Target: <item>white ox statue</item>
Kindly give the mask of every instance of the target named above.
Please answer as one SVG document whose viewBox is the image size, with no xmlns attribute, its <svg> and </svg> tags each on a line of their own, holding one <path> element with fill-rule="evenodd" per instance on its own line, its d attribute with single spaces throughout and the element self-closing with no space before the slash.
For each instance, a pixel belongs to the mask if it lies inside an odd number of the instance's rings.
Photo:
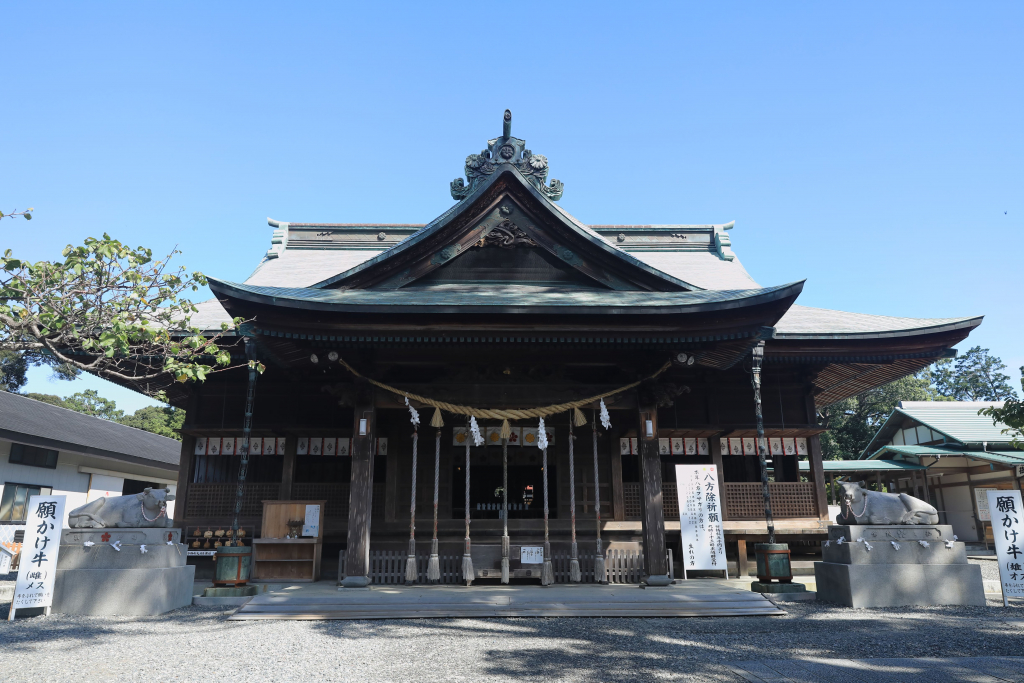
<svg viewBox="0 0 1024 683">
<path fill-rule="evenodd" d="M 172 520 L 167 514 L 167 502 L 175 500 L 175 496 L 167 489 L 153 489 L 148 487 L 142 492 L 134 495 L 111 497 L 102 497 L 70 511 L 68 519 L 70 528 L 104 528 L 108 527 L 125 528 L 156 527 L 172 527 Z"/>
<path fill-rule="evenodd" d="M 867 490 L 864 486 L 865 482 L 841 483 L 843 491 L 843 505 L 836 522 L 843 525 L 912 525 L 921 524 L 932 525 L 940 523 L 936 508 L 921 500 L 903 493 L 897 494 Z"/>
</svg>

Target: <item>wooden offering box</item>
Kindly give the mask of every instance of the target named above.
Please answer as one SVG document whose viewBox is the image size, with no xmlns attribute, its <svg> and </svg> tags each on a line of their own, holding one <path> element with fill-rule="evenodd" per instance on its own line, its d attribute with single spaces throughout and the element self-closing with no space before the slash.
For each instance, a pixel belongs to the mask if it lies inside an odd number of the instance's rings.
<svg viewBox="0 0 1024 683">
<path fill-rule="evenodd" d="M 325 500 L 307 501 L 263 501 L 263 513 L 261 537 L 253 540 L 253 580 L 264 581 L 313 582 L 319 580 L 323 533 L 323 513 L 326 504 Z M 288 521 L 305 519 L 307 506 L 319 506 L 317 536 L 290 539 L 285 537 L 289 532 Z"/>
</svg>

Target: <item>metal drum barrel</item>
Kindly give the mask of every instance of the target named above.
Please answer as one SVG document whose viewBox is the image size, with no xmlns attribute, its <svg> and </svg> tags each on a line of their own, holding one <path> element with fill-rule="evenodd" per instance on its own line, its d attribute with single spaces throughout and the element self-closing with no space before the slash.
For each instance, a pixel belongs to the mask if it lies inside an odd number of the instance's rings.
<svg viewBox="0 0 1024 683">
<path fill-rule="evenodd" d="M 241 586 L 246 584 L 250 575 L 252 548 L 247 546 L 223 546 L 217 549 L 214 586 Z"/>
</svg>

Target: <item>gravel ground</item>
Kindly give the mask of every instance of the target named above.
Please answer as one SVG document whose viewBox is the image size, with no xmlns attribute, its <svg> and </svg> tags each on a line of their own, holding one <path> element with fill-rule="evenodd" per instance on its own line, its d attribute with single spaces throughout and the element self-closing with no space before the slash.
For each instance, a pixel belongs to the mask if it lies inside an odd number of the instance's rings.
<svg viewBox="0 0 1024 683">
<path fill-rule="evenodd" d="M 344 621 L 225 621 L 228 610 L 193 606 L 158 617 L 81 617 L 58 615 L 0 623 L 0 671 L 17 672 L 12 681 L 271 681 L 506 681 L 510 679 L 556 681 L 632 681 L 641 680 L 742 681 L 723 664 L 754 659 L 1020 656 L 1024 642 L 1024 605 L 1003 609 L 996 600 L 986 608 L 903 608 L 899 610 L 855 610 L 814 603 L 785 603 L 786 616 L 670 619 L 527 619 Z"/>
<path fill-rule="evenodd" d="M 1000 581 L 999 574 L 998 563 L 995 557 L 990 558 L 992 559 L 969 559 L 970 564 L 980 564 L 983 580 L 990 581 Z"/>
</svg>

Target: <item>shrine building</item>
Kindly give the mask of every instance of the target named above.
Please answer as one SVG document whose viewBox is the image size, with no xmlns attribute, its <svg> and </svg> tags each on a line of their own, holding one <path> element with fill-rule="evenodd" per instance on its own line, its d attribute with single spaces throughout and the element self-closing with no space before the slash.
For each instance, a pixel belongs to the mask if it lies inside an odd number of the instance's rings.
<svg viewBox="0 0 1024 683">
<path fill-rule="evenodd" d="M 505 112 L 502 133 L 465 160 L 464 177 L 451 182 L 452 207 L 426 224 L 334 224 L 269 221 L 273 233 L 267 254 L 244 283 L 209 278 L 216 299 L 201 304 L 192 324 L 211 331 L 239 316 L 249 355 L 267 367 L 251 384 L 241 340 L 233 349 L 240 368 L 212 374 L 204 383 L 169 386 L 170 402 L 186 409 L 175 521 L 198 556 L 211 545 L 204 532 L 229 529 L 234 512 L 248 391 L 252 393 L 250 455 L 240 517 L 246 540 L 262 535 L 264 501 L 319 501 L 323 508 L 316 556 L 283 551 L 256 555 L 255 580 L 308 579 L 338 571 L 349 585 L 395 581 L 394 562 L 404 562 L 412 534 L 418 568 L 423 569 L 436 532 L 444 582 L 456 584 L 469 535 L 476 580 L 497 579 L 505 529 L 514 548 L 538 547 L 545 541 L 543 499 L 546 486 L 550 548 L 558 581 L 568 580 L 566 565 L 575 538 L 585 581 L 593 581 L 596 554 L 604 553 L 607 569 L 649 577 L 680 576 L 680 521 L 674 463 L 717 465 L 726 553 L 745 569 L 749 542 L 766 539 L 751 369 L 761 366 L 761 402 L 771 478 L 770 488 L 777 540 L 817 547 L 829 524 L 818 412 L 825 406 L 919 370 L 944 357 L 982 321 L 981 317 L 933 319 L 879 316 L 800 306 L 800 263 L 794 263 L 794 281 L 763 286 L 750 277 L 732 247 L 732 224 L 585 225 L 562 207 L 563 183 L 549 178 L 548 160 L 511 134 L 511 113 Z M 513 552 L 511 578 L 537 578 L 536 572 Z M 570 406 L 544 417 L 544 434 L 538 418 L 547 406 Z M 482 445 L 475 445 L 470 413 L 479 427 Z M 406 398 L 421 420 L 415 427 Z"/>
</svg>

